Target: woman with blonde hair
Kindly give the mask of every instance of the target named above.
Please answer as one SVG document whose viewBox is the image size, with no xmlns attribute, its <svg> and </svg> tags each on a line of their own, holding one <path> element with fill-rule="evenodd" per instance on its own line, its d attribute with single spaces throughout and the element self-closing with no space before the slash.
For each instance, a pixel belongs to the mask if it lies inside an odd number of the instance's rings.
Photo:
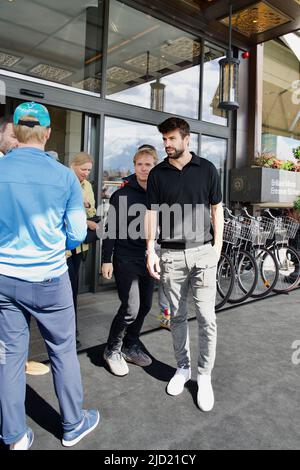
<svg viewBox="0 0 300 470">
<path fill-rule="evenodd" d="M 90 174 L 93 166 L 93 159 L 88 153 L 80 152 L 71 160 L 70 167 L 74 172 L 79 180 L 82 188 L 84 205 L 86 211 L 87 219 L 93 218 L 96 215 L 95 200 L 93 189 L 91 183 L 87 180 Z M 81 344 L 79 340 L 79 335 L 77 317 L 77 303 L 80 266 L 84 256 L 89 248 L 89 244 L 82 244 L 71 252 L 67 252 L 67 262 L 69 269 L 69 274 L 71 282 L 73 294 L 73 298 L 76 317 L 76 326 L 77 348 L 81 348 Z M 87 220 L 88 229 L 94 231 L 99 227 L 93 220 Z"/>
</svg>

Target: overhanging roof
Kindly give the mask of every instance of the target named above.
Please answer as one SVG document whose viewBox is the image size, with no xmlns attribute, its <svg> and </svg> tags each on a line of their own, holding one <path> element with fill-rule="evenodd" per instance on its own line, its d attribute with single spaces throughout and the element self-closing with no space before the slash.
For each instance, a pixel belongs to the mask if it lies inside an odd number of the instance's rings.
<svg viewBox="0 0 300 470">
<path fill-rule="evenodd" d="M 221 41 L 227 42 L 228 38 L 228 26 L 229 2 L 233 7 L 233 43 L 240 48 L 248 48 L 254 45 L 259 44 L 295 31 L 300 30 L 300 0 L 230 0 L 186 0 L 152 0 L 150 6 L 148 0 L 137 0 L 137 2 L 146 6 L 157 12 L 162 12 L 174 20 L 178 20 L 179 23 L 186 24 L 202 33 Z"/>
</svg>

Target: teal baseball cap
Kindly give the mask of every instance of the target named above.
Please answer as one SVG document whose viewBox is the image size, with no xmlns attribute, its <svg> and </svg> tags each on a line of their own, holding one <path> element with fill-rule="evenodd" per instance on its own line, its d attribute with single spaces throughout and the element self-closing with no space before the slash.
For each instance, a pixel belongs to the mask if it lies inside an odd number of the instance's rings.
<svg viewBox="0 0 300 470">
<path fill-rule="evenodd" d="M 50 116 L 48 111 L 46 107 L 38 103 L 32 102 L 26 102 L 19 105 L 14 112 L 13 121 L 15 125 L 23 125 L 29 127 L 33 127 L 38 125 L 44 127 L 49 127 L 51 123 Z M 27 121 L 21 119 L 25 117 L 31 117 L 37 120 Z"/>
</svg>

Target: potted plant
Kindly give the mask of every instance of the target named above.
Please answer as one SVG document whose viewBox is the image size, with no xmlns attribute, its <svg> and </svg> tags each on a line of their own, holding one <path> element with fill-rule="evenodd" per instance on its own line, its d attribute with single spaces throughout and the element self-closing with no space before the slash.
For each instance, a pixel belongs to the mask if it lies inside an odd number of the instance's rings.
<svg viewBox="0 0 300 470">
<path fill-rule="evenodd" d="M 300 197 L 299 195 L 295 201 L 294 200 L 293 208 L 286 211 L 286 215 L 294 219 L 298 222 L 300 223 Z M 290 244 L 297 250 L 300 251 L 300 229 L 298 229 L 296 236 L 294 239 L 290 240 Z"/>
<path fill-rule="evenodd" d="M 300 161 L 300 146 L 296 147 L 298 148 L 293 149 L 293 153 L 294 157 L 296 160 Z"/>
</svg>

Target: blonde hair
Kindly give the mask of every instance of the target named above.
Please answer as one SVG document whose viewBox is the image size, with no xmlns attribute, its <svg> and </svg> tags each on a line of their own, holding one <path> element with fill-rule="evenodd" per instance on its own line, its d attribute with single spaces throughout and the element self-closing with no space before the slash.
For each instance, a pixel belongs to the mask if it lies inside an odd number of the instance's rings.
<svg viewBox="0 0 300 470">
<path fill-rule="evenodd" d="M 15 135 L 18 141 L 23 144 L 26 144 L 33 141 L 40 144 L 44 144 L 48 132 L 48 128 L 41 126 L 28 127 L 23 125 L 14 125 L 14 129 Z M 36 118 L 29 116 L 23 116 L 22 121 L 32 121 L 39 122 Z"/>
<path fill-rule="evenodd" d="M 136 163 L 139 157 L 142 156 L 148 155 L 152 156 L 154 161 L 154 165 L 157 165 L 158 161 L 159 160 L 158 155 L 155 149 L 145 146 L 138 150 L 134 156 L 133 161 L 134 165 L 136 165 Z"/>
<path fill-rule="evenodd" d="M 88 153 L 84 152 L 80 152 L 74 156 L 70 163 L 71 167 L 77 166 L 81 166 L 87 163 L 92 163 L 93 165 L 93 160 L 91 156 Z"/>
</svg>

